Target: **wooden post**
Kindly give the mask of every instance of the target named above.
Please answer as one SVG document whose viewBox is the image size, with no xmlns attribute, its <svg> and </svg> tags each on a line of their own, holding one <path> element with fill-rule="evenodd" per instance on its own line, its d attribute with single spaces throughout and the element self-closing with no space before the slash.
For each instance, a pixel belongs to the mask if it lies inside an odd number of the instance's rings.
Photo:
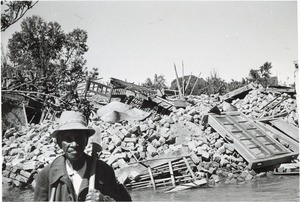
<svg viewBox="0 0 300 202">
<path fill-rule="evenodd" d="M 182 60 L 182 91 L 183 97 L 185 95 L 185 91 L 184 78 L 184 65 Z"/>
<path fill-rule="evenodd" d="M 153 187 L 153 190 L 156 190 L 156 186 L 155 183 L 152 173 L 150 166 L 149 168 L 148 166 L 148 170 L 150 177 Z"/>
<path fill-rule="evenodd" d="M 197 76 L 196 82 L 195 82 L 190 94 L 191 96 L 192 94 L 192 93 L 196 85 L 199 78 L 201 74 L 201 71 L 198 77 Z"/>
<path fill-rule="evenodd" d="M 170 174 L 173 187 L 177 186 L 175 184 L 175 180 L 173 170 L 171 161 L 168 162 L 169 166 Z"/>
<path fill-rule="evenodd" d="M 108 94 L 108 103 L 112 102 L 111 101 L 112 96 L 114 88 L 112 87 L 111 86 L 110 91 Z"/>
<path fill-rule="evenodd" d="M 185 88 L 186 90 L 188 86 L 189 85 L 192 74 L 192 71 L 188 79 L 188 81 Z"/>
<path fill-rule="evenodd" d="M 23 101 L 22 106 L 24 115 L 26 127 L 28 126 L 28 121 L 26 111 L 25 104 Z"/>
<path fill-rule="evenodd" d="M 179 97 L 182 101 L 183 99 L 182 90 L 181 89 L 179 81 L 176 67 L 175 63 L 174 62 L 174 66 L 176 77 L 177 85 L 179 93 Z"/>
</svg>

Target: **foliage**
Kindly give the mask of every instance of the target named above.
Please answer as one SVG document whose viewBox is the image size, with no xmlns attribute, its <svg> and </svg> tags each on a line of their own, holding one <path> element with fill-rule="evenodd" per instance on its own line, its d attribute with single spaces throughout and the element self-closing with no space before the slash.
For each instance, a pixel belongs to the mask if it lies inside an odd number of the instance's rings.
<svg viewBox="0 0 300 202">
<path fill-rule="evenodd" d="M 202 78 L 198 78 L 192 74 L 189 85 L 185 86 L 185 95 L 190 95 L 192 90 L 192 95 L 198 95 L 205 94 L 209 95 L 214 94 L 225 94 L 229 92 L 249 84 L 249 80 L 247 78 L 243 78 L 242 81 L 238 81 L 232 80 L 229 82 L 227 82 L 219 77 L 217 72 L 213 70 L 211 73 L 210 77 L 209 77 L 205 80 Z M 171 83 L 171 89 L 178 90 L 176 80 L 174 79 Z M 190 76 L 184 76 L 184 81 L 188 81 L 189 77 Z M 179 83 L 183 82 L 182 81 L 182 77 L 179 77 Z"/>
<path fill-rule="evenodd" d="M 210 95 L 213 94 L 225 94 L 226 92 L 226 82 L 218 76 L 218 74 L 214 69 L 211 73 L 210 78 L 209 76 L 206 80 L 206 94 Z"/>
<path fill-rule="evenodd" d="M 24 19 L 21 24 L 21 31 L 15 32 L 9 40 L 8 45 L 8 58 L 10 64 L 5 66 L 13 67 L 13 71 L 9 70 L 2 70 L 8 78 L 9 76 L 13 82 L 6 87 L 9 89 L 31 91 L 36 91 L 44 99 L 54 103 L 53 95 L 63 100 L 60 104 L 60 109 L 76 108 L 79 110 L 88 110 L 82 105 L 87 105 L 86 101 L 79 98 L 76 91 L 78 84 L 85 80 L 86 76 L 90 74 L 93 78 L 97 78 L 98 74 L 98 68 L 93 68 L 92 72 L 88 72 L 86 66 L 86 61 L 83 56 L 88 51 L 87 40 L 87 32 L 78 28 L 68 33 L 64 33 L 60 25 L 56 22 L 45 22 L 40 16 L 32 16 Z M 47 96 L 50 95 L 49 100 Z"/>
<path fill-rule="evenodd" d="M 271 73 L 270 71 L 272 67 L 272 64 L 268 62 L 265 62 L 264 65 L 260 66 L 259 71 L 260 69 L 260 74 L 262 78 L 262 85 L 265 87 L 269 86 L 268 85 L 268 80 L 270 77 Z"/>
<path fill-rule="evenodd" d="M 270 85 L 278 85 L 278 80 L 273 77 L 271 77 L 271 73 L 272 63 L 268 62 L 265 62 L 261 67 L 260 65 L 259 69 L 251 69 L 249 73 L 249 80 L 252 82 L 256 82 L 254 83 L 260 84 L 265 87 L 269 86 Z"/>
<path fill-rule="evenodd" d="M 249 80 L 252 82 L 257 82 L 260 78 L 259 70 L 257 70 L 251 69 L 249 73 Z"/>
<path fill-rule="evenodd" d="M 193 95 L 208 94 L 208 95 L 215 94 L 225 94 L 232 91 L 247 85 L 252 82 L 263 85 L 265 87 L 272 85 L 278 85 L 278 77 L 271 77 L 271 71 L 272 65 L 270 62 L 266 62 L 257 69 L 251 69 L 249 73 L 249 77 L 244 78 L 240 81 L 233 80 L 233 79 L 229 82 L 227 82 L 218 76 L 218 73 L 214 70 L 212 71 L 210 76 L 205 80 L 202 78 L 198 78 L 198 81 L 196 76 L 192 75 L 188 86 L 185 86 L 185 95 L 189 95 L 194 85 L 196 85 L 192 93 Z M 170 88 L 174 90 L 178 90 L 176 79 L 171 82 L 171 86 Z M 178 78 L 180 85 L 183 79 L 188 82 L 189 77 L 187 76 L 182 77 Z"/>
<path fill-rule="evenodd" d="M 165 83 L 166 83 L 166 78 L 165 80 L 164 75 L 159 75 L 155 74 L 154 77 L 154 79 L 152 80 L 149 78 L 146 79 L 145 83 L 142 83 L 142 86 L 154 89 L 163 89 L 167 87 Z"/>
<path fill-rule="evenodd" d="M 234 80 L 232 79 L 227 85 L 227 92 L 230 92 L 237 89 L 249 84 L 249 81 L 247 79 L 243 78 L 241 82 L 239 81 Z"/>
<path fill-rule="evenodd" d="M 3 9 L 1 8 L 2 13 L 1 14 L 1 29 L 2 33 L 4 31 L 10 26 L 15 23 L 23 17 L 27 11 L 33 7 L 38 1 L 11 1 L 1 0 L 1 7 L 3 7 Z"/>
</svg>

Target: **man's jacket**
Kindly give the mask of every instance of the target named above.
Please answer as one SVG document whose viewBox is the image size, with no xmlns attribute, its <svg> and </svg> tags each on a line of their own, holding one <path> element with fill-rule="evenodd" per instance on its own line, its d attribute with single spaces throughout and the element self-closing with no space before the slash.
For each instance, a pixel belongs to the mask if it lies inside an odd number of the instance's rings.
<svg viewBox="0 0 300 202">
<path fill-rule="evenodd" d="M 48 201 L 51 195 L 51 191 L 54 186 L 55 188 L 55 192 L 54 201 L 84 201 L 86 196 L 88 192 L 89 180 L 89 173 L 92 160 L 90 156 L 86 155 L 87 163 L 87 168 L 80 186 L 78 197 L 76 197 L 72 182 L 67 173 L 66 168 L 66 160 L 64 156 L 60 156 L 54 160 L 51 164 L 47 165 L 36 177 L 36 184 L 34 198 L 35 201 Z M 96 164 L 96 168 L 95 189 L 99 190 L 102 194 L 111 198 L 117 201 L 131 200 L 130 195 L 127 193 L 124 194 L 128 197 L 121 196 L 122 192 L 119 188 L 119 184 L 117 182 L 114 171 L 111 167 L 104 162 L 99 159 Z"/>
</svg>

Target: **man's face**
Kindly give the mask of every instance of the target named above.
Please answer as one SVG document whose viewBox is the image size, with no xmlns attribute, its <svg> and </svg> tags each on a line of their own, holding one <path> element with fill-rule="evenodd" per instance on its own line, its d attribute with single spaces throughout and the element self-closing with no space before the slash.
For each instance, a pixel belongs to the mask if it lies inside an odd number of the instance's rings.
<svg viewBox="0 0 300 202">
<path fill-rule="evenodd" d="M 71 161 L 78 160 L 82 158 L 84 153 L 84 150 L 86 146 L 88 141 L 88 137 L 85 131 L 75 130 L 72 130 L 68 131 L 64 131 L 59 134 L 58 143 L 61 148 L 64 152 L 68 160 L 69 159 Z"/>
</svg>

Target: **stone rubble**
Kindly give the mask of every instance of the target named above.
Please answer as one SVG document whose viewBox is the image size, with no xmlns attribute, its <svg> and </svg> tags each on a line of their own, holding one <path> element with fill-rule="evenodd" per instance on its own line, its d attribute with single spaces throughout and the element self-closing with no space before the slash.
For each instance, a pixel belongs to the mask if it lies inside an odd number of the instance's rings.
<svg viewBox="0 0 300 202">
<path fill-rule="evenodd" d="M 142 121 L 122 121 L 114 124 L 108 123 L 94 116 L 89 125 L 96 130 L 95 139 L 101 139 L 102 151 L 99 158 L 112 166 L 115 170 L 119 181 L 124 182 L 129 179 L 134 179 L 139 173 L 139 169 L 126 174 L 117 172 L 139 161 L 177 154 L 189 154 L 196 167 L 195 175 L 208 178 L 210 184 L 213 184 L 222 182 L 230 184 L 244 183 L 246 181 L 265 176 L 267 173 L 257 173 L 247 167 L 247 163 L 234 149 L 232 145 L 228 143 L 216 132 L 210 127 L 204 127 L 202 124 L 203 117 L 212 108 L 216 106 L 222 106 L 222 101 L 218 100 L 218 95 L 202 95 L 198 96 L 189 96 L 187 101 L 193 105 L 184 108 L 173 108 L 170 115 L 154 115 Z M 51 131 L 55 128 L 55 124 L 49 121 L 45 121 L 39 125 L 30 125 L 18 131 L 13 128 L 6 131 L 2 138 L 2 157 L 3 155 L 2 175 L 4 180 L 13 186 L 19 186 L 34 185 L 34 179 L 37 173 L 47 164 L 51 163 L 57 156 L 62 154 L 62 151 L 50 136 Z M 234 100 L 232 103 L 237 109 L 250 117 L 256 117 L 262 113 L 261 108 L 271 101 L 275 97 L 271 93 L 267 94 L 257 90 L 253 90 L 243 99 Z M 296 108 L 296 102 L 294 98 L 290 97 L 276 108 L 277 111 L 271 110 L 268 115 L 273 115 L 279 113 L 284 110 L 289 111 Z M 294 124 L 298 124 L 298 116 L 292 111 L 286 118 Z M 91 144 L 89 143 L 86 149 L 87 154 L 91 153 Z"/>
</svg>

